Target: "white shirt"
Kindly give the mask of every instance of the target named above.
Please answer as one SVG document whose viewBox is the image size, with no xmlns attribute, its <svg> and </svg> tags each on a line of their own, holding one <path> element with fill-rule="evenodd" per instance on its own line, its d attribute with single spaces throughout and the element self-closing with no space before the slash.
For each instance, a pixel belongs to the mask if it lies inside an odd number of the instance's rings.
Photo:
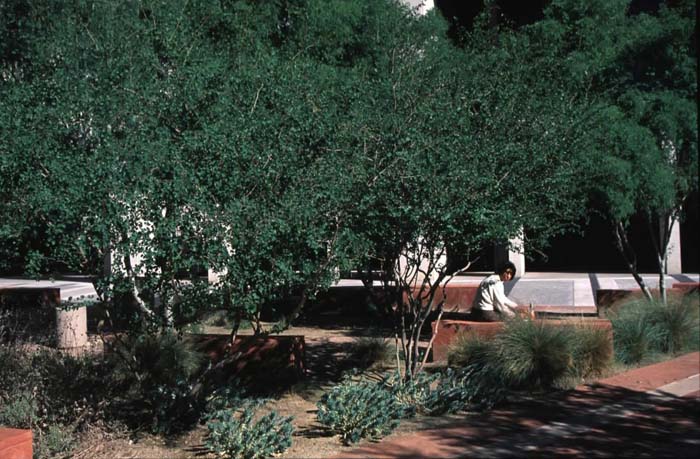
<svg viewBox="0 0 700 459">
<path fill-rule="evenodd" d="M 519 305 L 512 301 L 505 295 L 503 282 L 498 274 L 492 274 L 486 278 L 481 282 L 473 303 L 473 308 L 488 311 L 497 311 L 509 316 L 515 314 L 511 309 Z"/>
</svg>

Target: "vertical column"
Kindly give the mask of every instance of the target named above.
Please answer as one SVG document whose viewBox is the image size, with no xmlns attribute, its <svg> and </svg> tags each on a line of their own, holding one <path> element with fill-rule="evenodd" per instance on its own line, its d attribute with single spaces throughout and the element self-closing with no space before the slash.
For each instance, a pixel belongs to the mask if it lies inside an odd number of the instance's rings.
<svg viewBox="0 0 700 459">
<path fill-rule="evenodd" d="M 425 15 L 429 11 L 433 9 L 434 5 L 434 0 L 403 0 L 403 2 L 414 10 L 416 14 L 420 16 Z"/>
<path fill-rule="evenodd" d="M 681 251 L 680 222 L 676 221 L 672 227 L 667 253 L 667 259 L 666 274 L 682 274 Z"/>
<path fill-rule="evenodd" d="M 524 250 L 523 230 L 521 228 L 520 235 L 512 239 L 507 243 L 497 244 L 494 248 L 494 257 L 495 267 L 497 267 L 505 261 L 510 261 L 516 266 L 516 278 L 523 276 L 526 272 L 526 268 Z"/>
</svg>

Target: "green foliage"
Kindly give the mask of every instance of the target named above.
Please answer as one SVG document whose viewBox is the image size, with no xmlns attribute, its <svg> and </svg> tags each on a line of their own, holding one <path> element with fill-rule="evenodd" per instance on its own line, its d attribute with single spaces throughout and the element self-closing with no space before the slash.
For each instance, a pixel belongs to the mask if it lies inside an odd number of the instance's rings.
<svg viewBox="0 0 700 459">
<path fill-rule="evenodd" d="M 622 305 L 616 312 L 609 314 L 613 327 L 616 358 L 623 363 L 627 364 L 640 362 L 652 353 L 677 353 L 692 346 L 700 328 L 697 305 L 684 301 L 672 301 L 665 305 L 660 302 L 632 301 Z"/>
<path fill-rule="evenodd" d="M 17 391 L 8 396 L 6 395 L 0 410 L 0 425 L 16 428 L 29 429 L 37 425 L 39 419 L 39 415 L 37 403 L 32 393 L 27 391 Z"/>
<path fill-rule="evenodd" d="M 352 362 L 356 362 L 357 366 L 364 369 L 377 365 L 384 365 L 392 361 L 393 357 L 392 352 L 392 347 L 387 339 L 379 337 L 361 337 L 355 339 L 352 344 L 352 348 L 349 357 Z"/>
<path fill-rule="evenodd" d="M 572 327 L 572 365 L 569 372 L 580 381 L 580 379 L 592 376 L 599 376 L 607 369 L 612 362 L 613 354 L 613 347 L 610 341 L 610 331 L 581 324 Z"/>
<path fill-rule="evenodd" d="M 63 457 L 68 456 L 71 451 L 76 445 L 76 440 L 72 431 L 68 428 L 57 425 L 51 425 L 43 432 L 39 432 L 35 439 L 34 452 L 35 457 L 40 459 L 47 458 Z"/>
<path fill-rule="evenodd" d="M 17 409 L 25 407 L 24 423 L 33 422 L 33 428 L 42 429 L 49 425 L 71 425 L 78 423 L 78 427 L 96 420 L 104 415 L 104 406 L 100 406 L 113 388 L 110 384 L 107 377 L 109 373 L 107 365 L 93 358 L 64 355 L 55 351 L 44 350 L 32 351 L 19 346 L 1 346 L 0 351 L 0 401 L 9 408 L 13 402 L 18 402 Z M 36 416 L 31 418 L 31 406 Z M 94 388 L 86 392 L 85 387 Z"/>
<path fill-rule="evenodd" d="M 467 334 L 460 334 L 448 351 L 448 364 L 457 368 L 456 375 L 461 379 L 464 390 L 468 396 L 467 401 L 476 408 L 489 409 L 504 399 L 510 387 L 509 382 L 504 378 L 502 364 L 498 354 L 499 349 L 496 341 L 483 339 L 475 335 Z"/>
<path fill-rule="evenodd" d="M 404 381 L 397 375 L 384 382 L 391 390 L 398 402 L 402 407 L 405 417 L 412 416 L 418 413 L 423 415 L 436 416 L 448 413 L 456 413 L 472 404 L 476 404 L 474 394 L 470 392 L 470 387 L 467 382 L 466 372 L 449 368 L 444 372 L 430 374 L 423 372 L 417 373 L 410 381 Z"/>
<path fill-rule="evenodd" d="M 412 379 L 405 381 L 398 375 L 393 376 L 385 382 L 390 389 L 396 400 L 401 407 L 404 413 L 404 417 L 411 417 L 418 413 L 425 414 L 431 411 L 431 403 L 434 398 L 434 388 L 439 378 L 440 374 L 429 374 L 425 372 L 419 372 Z"/>
<path fill-rule="evenodd" d="M 404 409 L 390 390 L 381 382 L 346 380 L 323 395 L 317 404 L 318 409 L 317 416 L 318 421 L 332 432 L 340 435 L 341 441 L 345 444 L 357 443 L 361 438 L 381 438 L 395 429 L 404 415 Z"/>
<path fill-rule="evenodd" d="M 495 338 L 498 342 L 498 355 L 502 373 L 508 383 L 514 387 L 551 387 L 555 381 L 565 375 L 573 364 L 572 347 L 572 336 L 569 329 L 562 327 L 551 326 L 542 321 L 523 320 L 515 319 L 508 322 L 503 332 Z"/>
<path fill-rule="evenodd" d="M 470 335 L 460 335 L 450 349 L 447 359 L 450 365 L 461 369 L 459 375 L 463 378 L 466 390 L 472 394 L 470 403 L 477 403 L 481 400 L 487 406 L 491 406 L 501 400 L 509 390 L 550 388 L 569 385 L 569 381 L 576 383 L 581 379 L 601 374 L 611 362 L 611 347 L 607 331 L 575 322 L 568 326 L 552 325 L 542 321 L 527 320 L 516 318 L 507 323 L 502 333 L 489 340 Z"/>
<path fill-rule="evenodd" d="M 683 219 L 683 205 L 690 194 L 698 189 L 697 77 L 696 6 L 689 2 L 663 2 L 656 14 L 628 14 L 629 1 L 597 2 L 562 0 L 552 2 L 545 10 L 545 19 L 527 28 L 525 33 L 541 51 L 551 53 L 562 71 L 560 76 L 568 81 L 574 92 L 585 91 L 592 100 L 588 141 L 583 144 L 592 160 L 589 169 L 593 212 L 598 212 L 608 219 L 622 255 L 631 272 L 637 273 L 636 251 L 627 241 L 632 216 L 641 216 L 647 222 L 649 241 L 658 259 L 659 289 L 664 290 L 663 276 L 671 226 Z"/>
<path fill-rule="evenodd" d="M 673 354 L 677 353 L 688 348 L 691 343 L 692 338 L 697 335 L 697 331 L 700 326 L 697 307 L 687 302 L 675 301 L 671 301 L 666 305 L 655 310 L 651 320 L 654 325 L 659 331 L 659 339 L 658 346 L 661 351 Z"/>
<path fill-rule="evenodd" d="M 484 339 L 472 334 L 461 333 L 457 335 L 453 342 L 449 347 L 447 360 L 450 367 L 465 367 L 474 363 L 486 363 L 489 359 L 489 353 L 493 346 L 491 340 Z"/>
<path fill-rule="evenodd" d="M 259 418 L 255 419 L 262 402 L 247 402 L 240 405 L 238 416 L 234 410 L 228 409 L 218 410 L 209 415 L 207 424 L 208 435 L 205 441 L 206 446 L 220 456 L 235 459 L 254 459 L 271 457 L 281 453 L 291 446 L 293 429 L 292 417 L 281 417 L 275 412 L 271 412 Z"/>
<path fill-rule="evenodd" d="M 194 389 L 195 378 L 202 364 L 203 356 L 177 335 L 165 333 L 156 335 L 144 334 L 119 340 L 114 344 L 110 358 L 114 365 L 113 382 L 116 386 L 123 388 L 124 392 L 119 399 L 119 403 L 123 404 L 126 417 L 133 423 L 141 423 L 145 420 L 151 420 L 147 428 L 155 433 L 168 434 L 179 432 L 192 426 L 199 418 L 204 403 L 201 397 Z"/>
</svg>

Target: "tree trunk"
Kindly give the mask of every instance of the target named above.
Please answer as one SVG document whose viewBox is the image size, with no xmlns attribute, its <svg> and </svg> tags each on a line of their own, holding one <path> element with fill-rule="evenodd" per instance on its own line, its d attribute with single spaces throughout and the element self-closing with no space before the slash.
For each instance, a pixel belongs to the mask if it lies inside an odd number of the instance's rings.
<svg viewBox="0 0 700 459">
<path fill-rule="evenodd" d="M 653 298 L 649 289 L 646 285 L 643 279 L 639 274 L 637 268 L 636 254 L 628 240 L 624 224 L 620 221 L 616 221 L 614 225 L 614 231 L 616 238 L 615 242 L 617 247 L 635 280 L 640 287 L 647 301 L 653 301 Z"/>
</svg>

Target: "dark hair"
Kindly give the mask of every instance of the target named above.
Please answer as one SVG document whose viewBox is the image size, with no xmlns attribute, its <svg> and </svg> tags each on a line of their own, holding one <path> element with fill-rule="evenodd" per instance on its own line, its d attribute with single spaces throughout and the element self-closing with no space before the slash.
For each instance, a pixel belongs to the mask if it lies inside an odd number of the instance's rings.
<svg viewBox="0 0 700 459">
<path fill-rule="evenodd" d="M 517 271 L 517 270 L 514 264 L 510 261 L 506 261 L 501 264 L 497 267 L 496 273 L 500 275 L 504 273 L 505 271 L 510 270 L 513 272 L 513 276 L 514 278 Z"/>
</svg>

